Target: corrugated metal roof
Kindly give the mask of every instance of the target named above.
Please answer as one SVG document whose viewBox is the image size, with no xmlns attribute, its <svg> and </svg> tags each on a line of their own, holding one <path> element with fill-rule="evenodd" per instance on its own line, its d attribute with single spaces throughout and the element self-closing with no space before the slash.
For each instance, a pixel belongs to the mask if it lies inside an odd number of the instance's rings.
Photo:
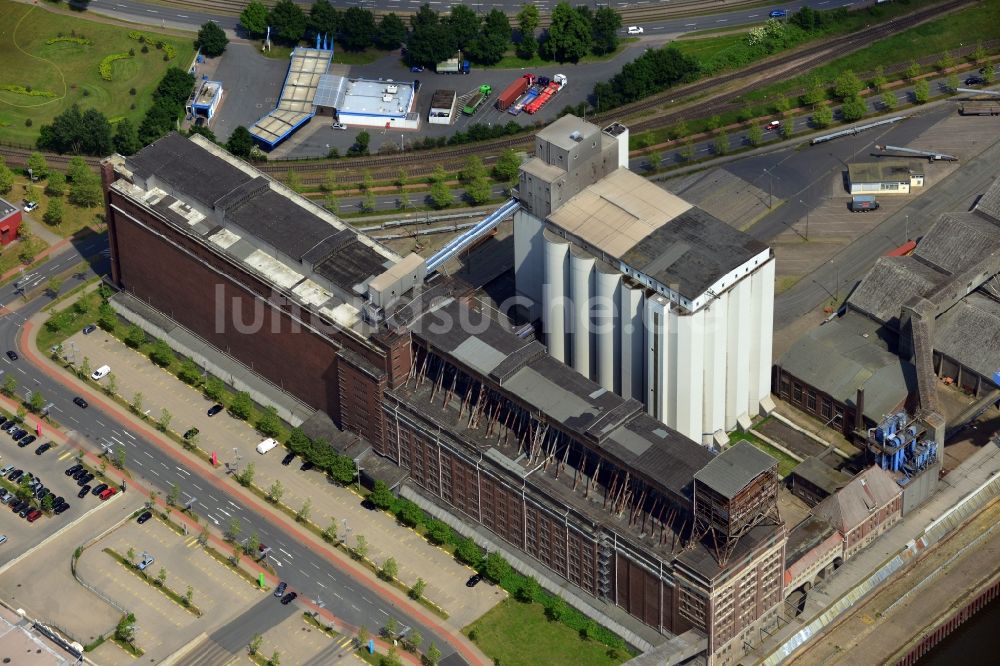
<svg viewBox="0 0 1000 666">
<path fill-rule="evenodd" d="M 949 273 L 954 274 L 979 261 L 1000 247 L 1000 227 L 992 221 L 971 213 L 944 213 L 923 238 L 913 254 Z"/>
<path fill-rule="evenodd" d="M 1000 178 L 996 178 L 977 203 L 974 210 L 979 213 L 989 217 L 1000 223 Z"/>
<path fill-rule="evenodd" d="M 1000 371 L 1000 303 L 983 294 L 973 293 L 960 301 L 936 320 L 934 330 L 934 348 L 983 376 L 991 379 L 994 372 Z M 994 291 L 1000 294 L 1000 279 L 996 279 L 997 285 Z"/>
<path fill-rule="evenodd" d="M 694 478 L 727 498 L 732 498 L 744 488 L 756 477 L 769 469 L 777 466 L 778 461 L 746 441 L 741 441 L 719 454 L 701 469 L 694 473 Z"/>
<path fill-rule="evenodd" d="M 850 306 L 867 314 L 884 323 L 892 323 L 894 327 L 898 325 L 898 318 L 901 306 L 915 296 L 924 296 L 945 279 L 945 275 L 913 257 L 880 257 L 871 270 L 861 281 L 849 297 L 848 302 Z"/>
</svg>

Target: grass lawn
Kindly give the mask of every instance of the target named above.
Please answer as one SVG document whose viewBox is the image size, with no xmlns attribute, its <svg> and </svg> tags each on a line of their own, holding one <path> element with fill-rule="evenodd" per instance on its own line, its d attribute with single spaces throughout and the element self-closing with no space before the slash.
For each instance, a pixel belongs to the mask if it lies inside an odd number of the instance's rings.
<svg viewBox="0 0 1000 666">
<path fill-rule="evenodd" d="M 130 29 L 49 12 L 41 8 L 6 0 L 0 0 L 0 85 L 21 86 L 43 96 L 0 90 L 0 141 L 33 145 L 41 126 L 76 102 L 83 109 L 96 108 L 113 120 L 128 117 L 138 124 L 151 102 L 151 92 L 168 67 L 174 65 L 186 70 L 193 57 L 194 49 L 192 40 L 176 37 L 157 36 L 175 47 L 177 56 L 168 62 L 163 61 L 164 51 L 152 47 L 143 55 L 140 42 L 127 37 Z M 108 55 L 128 52 L 135 49 L 135 57 L 118 60 L 112 64 L 112 81 L 104 81 L 99 72 L 99 62 Z M 65 41 L 47 44 L 47 40 L 70 36 L 74 32 L 92 43 L 82 44 Z M 138 92 L 134 97 L 129 93 L 133 87 Z"/>
<path fill-rule="evenodd" d="M 743 433 L 739 432 L 734 432 L 729 435 L 730 444 L 734 444 L 741 440 L 748 441 L 760 450 L 770 455 L 778 460 L 778 473 L 780 477 L 785 477 L 800 463 L 787 454 L 765 442 L 754 434 L 750 432 Z"/>
<path fill-rule="evenodd" d="M 369 64 L 391 52 L 382 50 L 372 47 L 358 52 L 345 50 L 338 44 L 334 51 L 333 64 L 360 65 Z M 289 59 L 293 47 L 282 45 L 273 45 L 270 51 L 261 51 L 264 56 L 275 59 L 284 60 Z M 303 42 L 302 46 L 311 47 L 315 45 L 314 41 L 311 45 Z"/>
<path fill-rule="evenodd" d="M 27 270 L 27 264 L 23 261 L 22 253 L 27 248 L 32 257 L 36 256 L 48 247 L 46 242 L 36 237 L 32 237 L 26 240 L 18 240 L 4 247 L 0 252 L 0 275 L 16 267 L 23 266 Z M 10 279 L 17 279 L 13 275 Z"/>
<path fill-rule="evenodd" d="M 63 219 L 58 225 L 52 225 L 44 222 L 43 216 L 48 207 L 51 197 L 45 194 L 45 181 L 40 181 L 35 184 L 39 206 L 31 215 L 33 219 L 46 229 L 63 237 L 71 237 L 87 227 L 97 232 L 104 231 L 103 211 L 103 206 L 88 208 L 80 207 L 69 202 L 68 192 L 61 198 L 63 203 Z M 17 182 L 11 193 L 14 201 L 21 201 L 24 197 L 27 180 Z"/>
<path fill-rule="evenodd" d="M 545 617 L 543 607 L 539 603 L 525 604 L 512 599 L 506 599 L 462 631 L 468 636 L 474 629 L 475 637 L 474 641 L 487 655 L 505 666 L 534 666 L 541 663 L 550 666 L 616 666 L 632 656 L 624 653 L 616 657 L 609 656 L 609 648 L 599 643 L 581 639 L 578 633 L 559 622 L 551 622 Z"/>
<path fill-rule="evenodd" d="M 691 39 L 678 40 L 671 42 L 670 46 L 674 47 L 686 55 L 694 57 L 702 61 L 708 60 L 718 51 L 729 47 L 741 42 L 745 39 L 745 33 L 741 32 L 736 34 L 730 34 Z"/>
<path fill-rule="evenodd" d="M 968 46 L 979 40 L 986 41 L 1000 37 L 1000 0 L 984 0 L 978 4 L 878 41 L 866 48 L 813 69 L 808 75 L 797 77 L 756 92 L 747 99 L 762 99 L 766 96 L 803 88 L 813 76 L 831 84 L 840 72 L 849 69 L 860 75 L 874 70 L 876 66 L 888 67 L 895 64 L 906 63 L 912 59 L 942 53 L 948 49 L 954 49 L 963 44 Z"/>
</svg>

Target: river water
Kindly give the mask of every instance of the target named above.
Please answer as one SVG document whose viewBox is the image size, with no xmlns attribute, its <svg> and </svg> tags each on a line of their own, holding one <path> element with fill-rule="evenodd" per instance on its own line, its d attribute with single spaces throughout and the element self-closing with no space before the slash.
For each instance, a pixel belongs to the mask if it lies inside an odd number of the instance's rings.
<svg viewBox="0 0 1000 666">
<path fill-rule="evenodd" d="M 970 666 L 982 664 L 997 664 L 1000 659 L 1000 608 L 1000 599 L 996 599 L 988 606 L 976 614 L 940 643 L 917 663 L 921 666 L 954 666 L 961 663 Z"/>
</svg>

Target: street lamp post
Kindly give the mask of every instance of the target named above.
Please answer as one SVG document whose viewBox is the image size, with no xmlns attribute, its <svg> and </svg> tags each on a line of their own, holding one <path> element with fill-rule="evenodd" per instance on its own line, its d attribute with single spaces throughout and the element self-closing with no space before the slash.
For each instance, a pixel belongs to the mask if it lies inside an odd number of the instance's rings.
<svg viewBox="0 0 1000 666">
<path fill-rule="evenodd" d="M 803 205 L 806 209 L 806 219 L 805 236 L 805 240 L 808 241 L 809 239 L 809 222 L 810 210 L 808 205 L 801 199 L 799 199 L 799 203 Z"/>
<path fill-rule="evenodd" d="M 769 179 L 769 201 L 768 206 L 769 210 L 773 208 L 773 177 L 771 172 L 766 168 L 762 170 L 768 175 Z"/>
</svg>

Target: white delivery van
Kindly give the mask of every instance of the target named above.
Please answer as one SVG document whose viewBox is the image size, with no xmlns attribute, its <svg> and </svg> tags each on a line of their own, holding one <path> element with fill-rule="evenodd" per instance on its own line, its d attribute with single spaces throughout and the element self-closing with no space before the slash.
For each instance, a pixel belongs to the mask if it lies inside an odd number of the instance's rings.
<svg viewBox="0 0 1000 666">
<path fill-rule="evenodd" d="M 278 442 L 272 438 L 269 438 L 264 440 L 257 445 L 256 449 L 259 454 L 265 454 L 271 450 L 277 447 Z"/>
<path fill-rule="evenodd" d="M 91 377 L 94 381 L 98 381 L 106 376 L 110 373 L 111 369 L 109 365 L 103 365 L 93 371 Z"/>
</svg>

